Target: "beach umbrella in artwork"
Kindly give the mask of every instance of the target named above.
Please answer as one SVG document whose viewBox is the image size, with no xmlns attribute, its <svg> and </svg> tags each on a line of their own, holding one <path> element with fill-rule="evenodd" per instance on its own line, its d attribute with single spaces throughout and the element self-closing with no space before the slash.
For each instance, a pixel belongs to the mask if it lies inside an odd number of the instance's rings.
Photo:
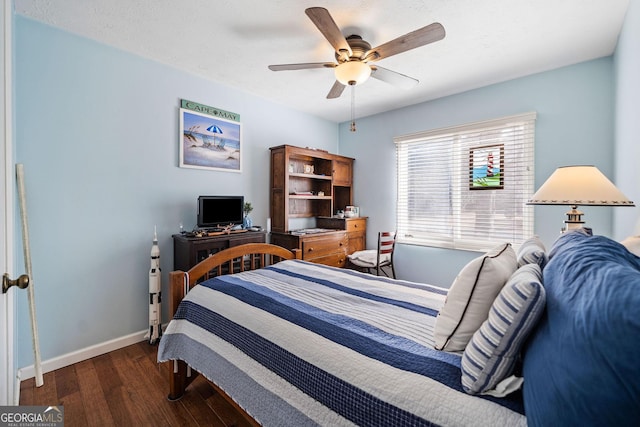
<svg viewBox="0 0 640 427">
<path fill-rule="evenodd" d="M 207 131 L 217 134 L 223 134 L 223 131 L 217 125 L 213 125 L 209 127 L 208 126 Z M 215 138 L 215 134 L 214 136 L 214 145 L 216 145 Z"/>
</svg>

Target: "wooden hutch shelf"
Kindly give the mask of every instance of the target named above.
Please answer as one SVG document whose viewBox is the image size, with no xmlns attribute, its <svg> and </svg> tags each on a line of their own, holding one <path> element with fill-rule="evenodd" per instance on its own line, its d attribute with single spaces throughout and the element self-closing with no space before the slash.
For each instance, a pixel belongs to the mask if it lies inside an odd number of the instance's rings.
<svg viewBox="0 0 640 427">
<path fill-rule="evenodd" d="M 270 211 L 271 223 L 271 242 L 289 249 L 301 249 L 303 259 L 330 265 L 341 266 L 346 265 L 346 256 L 354 251 L 365 248 L 366 218 L 352 218 L 356 221 L 323 221 L 319 218 L 331 218 L 335 212 L 353 204 L 352 184 L 353 180 L 353 159 L 324 151 L 286 145 L 271 147 Z M 291 233 L 289 220 L 297 218 L 314 218 L 318 219 L 319 226 L 328 230 L 318 233 Z"/>
<path fill-rule="evenodd" d="M 292 194 L 288 196 L 290 199 L 311 200 L 332 200 L 332 197 L 330 196 L 307 195 Z"/>
<path fill-rule="evenodd" d="M 318 175 L 313 174 L 297 173 L 289 173 L 289 177 L 292 178 L 303 178 L 307 179 L 326 180 L 332 180 L 332 176 Z"/>
</svg>

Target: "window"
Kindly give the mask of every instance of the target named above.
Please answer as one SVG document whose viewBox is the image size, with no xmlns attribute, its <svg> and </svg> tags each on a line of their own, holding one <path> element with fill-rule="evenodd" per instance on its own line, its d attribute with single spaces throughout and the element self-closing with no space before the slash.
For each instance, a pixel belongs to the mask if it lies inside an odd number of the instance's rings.
<svg viewBox="0 0 640 427">
<path fill-rule="evenodd" d="M 534 150 L 535 112 L 494 120 L 429 131 L 395 138 L 397 157 L 398 190 L 397 217 L 398 242 L 402 243 L 479 251 L 485 251 L 498 244 L 507 241 L 517 245 L 533 234 L 533 207 L 525 204 L 534 192 Z"/>
</svg>

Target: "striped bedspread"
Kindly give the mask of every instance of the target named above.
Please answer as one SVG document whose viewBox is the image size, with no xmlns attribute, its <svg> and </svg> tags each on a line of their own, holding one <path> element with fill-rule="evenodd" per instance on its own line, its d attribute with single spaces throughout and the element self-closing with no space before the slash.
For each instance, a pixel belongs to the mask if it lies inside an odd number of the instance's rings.
<svg viewBox="0 0 640 427">
<path fill-rule="evenodd" d="M 347 425 L 393 426 L 450 425 L 510 425 L 526 425 L 521 400 L 470 396 L 462 391 L 460 376 L 460 355 L 433 350 L 433 328 L 436 315 L 446 296 L 446 289 L 426 285 L 388 279 L 292 259 L 264 269 L 214 278 L 196 286 L 183 301 L 161 340 L 158 361 L 181 359 L 220 387 L 254 418 L 264 426 Z"/>
</svg>

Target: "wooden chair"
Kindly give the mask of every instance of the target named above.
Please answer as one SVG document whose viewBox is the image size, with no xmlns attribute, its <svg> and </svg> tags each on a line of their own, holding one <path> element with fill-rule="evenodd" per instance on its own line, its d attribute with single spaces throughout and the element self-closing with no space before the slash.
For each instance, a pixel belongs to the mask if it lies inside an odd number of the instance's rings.
<svg viewBox="0 0 640 427">
<path fill-rule="evenodd" d="M 369 274 L 374 267 L 376 269 L 376 273 L 379 277 L 381 270 L 385 276 L 389 277 L 388 273 L 382 267 L 388 267 L 391 269 L 392 277 L 396 278 L 393 262 L 393 255 L 395 244 L 396 232 L 378 232 L 378 239 L 377 250 L 372 249 L 368 250 L 357 251 L 348 256 L 350 263 L 362 270 L 366 270 Z"/>
</svg>

